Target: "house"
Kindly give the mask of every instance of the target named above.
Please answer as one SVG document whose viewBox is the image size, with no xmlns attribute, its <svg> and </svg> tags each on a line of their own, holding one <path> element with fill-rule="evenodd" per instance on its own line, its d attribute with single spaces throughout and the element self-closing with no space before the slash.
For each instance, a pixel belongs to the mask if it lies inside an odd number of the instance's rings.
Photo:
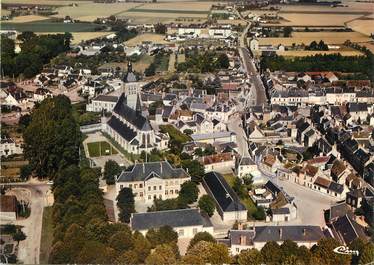
<svg viewBox="0 0 374 265">
<path fill-rule="evenodd" d="M 299 247 L 304 246 L 310 248 L 314 245 L 321 239 L 325 237 L 323 232 L 319 226 L 301 225 L 290 225 L 288 226 L 256 226 L 250 229 L 238 230 L 230 230 L 229 232 L 228 239 L 220 240 L 218 242 L 226 243 L 229 247 L 232 255 L 240 254 L 241 250 L 252 249 L 262 250 L 261 249 L 268 241 L 273 241 L 281 245 L 286 240 L 293 240 Z"/>
<path fill-rule="evenodd" d="M 99 95 L 97 96 L 91 100 L 91 103 L 86 105 L 86 109 L 87 111 L 96 112 L 100 112 L 104 111 L 105 112 L 109 112 L 113 110 L 118 100 L 118 97 L 116 96 L 103 95 Z"/>
<path fill-rule="evenodd" d="M 126 96 L 123 92 L 112 111 L 112 115 L 106 123 L 103 118 L 104 126 L 104 131 L 112 138 L 123 148 L 130 153 L 140 154 L 143 151 L 148 152 L 154 148 L 161 150 L 166 149 L 168 144 L 168 136 L 161 133 L 157 133 L 153 130 L 149 121 L 142 113 L 142 108 L 139 94 L 135 94 Z"/>
<path fill-rule="evenodd" d="M 53 93 L 49 90 L 45 88 L 40 88 L 42 87 L 38 88 L 37 88 L 33 96 L 34 100 L 38 102 L 40 102 L 47 98 L 49 98 L 53 97 Z"/>
<path fill-rule="evenodd" d="M 229 221 L 234 221 L 247 220 L 247 211 L 244 205 L 240 201 L 239 197 L 237 195 L 229 185 L 221 174 L 217 172 L 208 172 L 203 178 L 203 185 L 208 194 L 213 198 L 216 204 L 216 208 L 219 214 L 224 222 Z"/>
<path fill-rule="evenodd" d="M 325 193 L 331 196 L 336 197 L 340 199 L 345 199 L 345 193 L 344 184 L 340 184 L 322 177 L 317 177 L 312 186 L 312 190 L 313 189 L 320 192 Z"/>
<path fill-rule="evenodd" d="M 1 195 L 0 198 L 0 220 L 9 222 L 10 221 L 15 221 L 17 217 L 17 200 L 16 196 L 12 195 Z"/>
<path fill-rule="evenodd" d="M 149 229 L 155 229 L 159 228 L 163 226 L 169 226 L 173 228 L 178 234 L 178 238 L 193 238 L 197 233 L 202 232 L 207 232 L 213 235 L 213 225 L 207 217 L 201 215 L 198 209 L 179 209 L 177 210 L 172 210 L 151 212 L 141 213 L 133 213 L 130 220 L 130 225 L 132 230 L 138 231 L 145 236 Z"/>
<path fill-rule="evenodd" d="M 368 104 L 366 103 L 350 103 L 349 106 L 349 113 L 353 121 L 361 121 L 361 122 L 365 121 L 368 115 Z"/>
<path fill-rule="evenodd" d="M 232 132 L 224 131 L 222 132 L 217 132 L 202 134 L 195 134 L 191 135 L 191 139 L 192 137 L 193 141 L 200 142 L 208 143 L 213 144 L 217 142 L 223 143 L 224 142 L 236 142 L 236 134 Z"/>
<path fill-rule="evenodd" d="M 255 171 L 257 171 L 257 166 L 255 162 L 253 161 L 251 157 L 241 157 L 240 160 L 237 160 L 236 167 L 236 173 L 239 178 L 249 175 Z"/>
<path fill-rule="evenodd" d="M 173 168 L 168 161 L 161 161 L 159 162 L 151 162 L 135 164 L 132 168 L 121 172 L 121 173 L 116 179 L 116 190 L 117 194 L 125 187 L 131 188 L 133 191 L 135 201 L 141 201 L 147 203 L 152 203 L 154 199 L 169 199 L 178 197 L 181 186 L 184 182 L 191 180 L 191 176 L 181 168 Z"/>
<path fill-rule="evenodd" d="M 200 158 L 200 163 L 204 165 L 205 172 L 214 171 L 221 172 L 219 173 L 224 173 L 231 172 L 232 170 L 235 166 L 235 156 L 230 153 L 222 153 L 220 154 L 215 154 L 207 156 L 204 156 Z"/>
<path fill-rule="evenodd" d="M 331 230 L 334 237 L 336 239 L 341 243 L 345 245 L 350 245 L 355 239 L 359 238 L 365 241 L 369 238 L 365 235 L 364 228 L 360 225 L 347 214 L 344 215 L 331 222 Z"/>
<path fill-rule="evenodd" d="M 9 138 L 1 138 L 0 153 L 1 157 L 5 156 L 6 157 L 10 155 L 21 154 L 23 153 L 23 150 L 20 144 L 17 144 L 13 139 Z"/>
</svg>

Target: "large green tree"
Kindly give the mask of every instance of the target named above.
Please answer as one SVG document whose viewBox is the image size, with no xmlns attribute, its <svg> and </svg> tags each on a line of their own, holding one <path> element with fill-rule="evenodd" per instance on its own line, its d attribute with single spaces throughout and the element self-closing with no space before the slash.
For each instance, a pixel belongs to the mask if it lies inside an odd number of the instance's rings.
<svg viewBox="0 0 374 265">
<path fill-rule="evenodd" d="M 174 231 L 172 227 L 168 226 L 163 226 L 157 229 L 149 229 L 146 235 L 146 238 L 150 243 L 153 247 L 164 244 L 175 243 L 177 243 L 178 239 L 178 232 Z"/>
<path fill-rule="evenodd" d="M 215 243 L 216 242 L 215 238 L 209 233 L 207 232 L 199 232 L 192 238 L 189 244 L 189 247 L 187 248 L 190 248 L 197 244 L 198 242 L 202 241 L 211 242 Z"/>
<path fill-rule="evenodd" d="M 119 212 L 119 217 L 122 222 L 129 223 L 131 215 L 131 213 L 135 213 L 135 204 L 134 195 L 131 188 L 124 187 L 126 188 L 121 189 L 117 197 L 117 205 L 119 209 L 120 213 Z"/>
<path fill-rule="evenodd" d="M 238 257 L 238 261 L 239 265 L 245 265 L 249 264 L 254 265 L 260 265 L 264 263 L 263 260 L 263 258 L 260 252 L 256 249 L 249 249 L 247 250 L 241 251 L 241 252 Z"/>
<path fill-rule="evenodd" d="M 187 204 L 189 204 L 193 203 L 197 201 L 199 191 L 197 186 L 196 183 L 195 183 L 191 181 L 187 181 L 182 184 L 181 187 L 179 194 L 179 199 L 183 201 Z"/>
<path fill-rule="evenodd" d="M 115 182 L 115 177 L 120 175 L 118 174 L 120 174 L 122 170 L 118 163 L 116 161 L 112 160 L 108 160 L 105 164 L 104 169 L 104 179 L 105 179 L 107 184 L 110 185 L 114 184 Z"/>
<path fill-rule="evenodd" d="M 38 176 L 43 177 L 48 177 L 53 178 L 56 174 L 59 168 L 63 168 L 69 165 L 78 163 L 79 159 L 79 146 L 81 138 L 79 127 L 72 115 L 72 110 L 69 98 L 65 96 L 60 95 L 56 97 L 47 99 L 42 102 L 39 107 L 32 112 L 31 121 L 25 130 L 23 135 L 24 141 L 24 150 L 25 158 L 29 160 L 30 164 Z"/>
<path fill-rule="evenodd" d="M 211 217 L 214 213 L 215 209 L 215 204 L 212 198 L 208 195 L 204 195 L 199 199 L 198 203 L 198 207 L 205 212 Z"/>
</svg>

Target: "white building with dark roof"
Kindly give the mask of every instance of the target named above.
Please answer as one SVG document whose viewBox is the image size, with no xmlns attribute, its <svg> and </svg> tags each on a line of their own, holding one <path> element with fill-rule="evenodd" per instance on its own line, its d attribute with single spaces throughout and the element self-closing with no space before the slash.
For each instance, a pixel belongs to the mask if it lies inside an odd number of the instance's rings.
<svg viewBox="0 0 374 265">
<path fill-rule="evenodd" d="M 230 249 L 232 255 L 238 255 L 242 250 L 253 249 L 261 250 L 266 243 L 270 241 L 274 241 L 279 244 L 281 244 L 286 240 L 292 240 L 299 246 L 303 246 L 310 248 L 314 245 L 321 239 L 325 237 L 325 236 L 322 230 L 319 226 L 301 225 L 292 225 L 288 226 L 256 226 L 250 229 L 240 230 L 230 230 L 229 232 L 228 239 L 219 240 L 219 242 L 225 243 Z"/>
<path fill-rule="evenodd" d="M 118 96 L 100 95 L 91 100 L 91 103 L 86 105 L 86 110 L 89 111 L 94 112 L 111 111 L 113 110 L 118 100 Z"/>
<path fill-rule="evenodd" d="M 194 237 L 197 233 L 202 232 L 207 232 L 213 235 L 213 226 L 208 217 L 201 215 L 198 209 L 180 209 L 174 210 L 161 211 L 142 213 L 133 213 L 130 220 L 130 225 L 132 230 L 136 230 L 145 235 L 149 229 L 155 229 L 159 228 L 163 226 L 169 226 L 173 228 L 178 234 L 178 238 L 190 238 Z"/>
<path fill-rule="evenodd" d="M 162 161 L 158 162 L 152 162 L 137 164 L 134 165 L 131 170 L 123 171 L 116 179 L 116 190 L 117 194 L 125 187 L 130 188 L 133 190 L 135 201 L 143 201 L 146 203 L 152 203 L 154 199 L 170 199 L 178 197 L 181 186 L 184 182 L 191 180 L 191 178 L 185 170 L 181 168 L 173 168 L 168 161 Z"/>
</svg>

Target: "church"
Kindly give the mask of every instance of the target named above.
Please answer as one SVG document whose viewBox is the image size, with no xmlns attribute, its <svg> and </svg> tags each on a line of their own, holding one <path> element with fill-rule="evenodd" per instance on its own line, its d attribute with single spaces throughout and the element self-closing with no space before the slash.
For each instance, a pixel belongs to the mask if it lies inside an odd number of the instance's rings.
<svg viewBox="0 0 374 265">
<path fill-rule="evenodd" d="M 155 132 L 150 123 L 148 118 L 142 112 L 142 106 L 140 93 L 141 89 L 141 84 L 137 79 L 135 74 L 133 73 L 131 63 L 128 63 L 128 70 L 123 79 L 123 92 L 116 103 L 111 116 L 104 124 L 104 131 L 108 134 L 123 148 L 130 153 L 137 154 L 141 154 L 142 151 L 149 152 L 155 148 L 159 150 L 167 149 L 168 146 L 169 136 L 165 134 Z"/>
</svg>

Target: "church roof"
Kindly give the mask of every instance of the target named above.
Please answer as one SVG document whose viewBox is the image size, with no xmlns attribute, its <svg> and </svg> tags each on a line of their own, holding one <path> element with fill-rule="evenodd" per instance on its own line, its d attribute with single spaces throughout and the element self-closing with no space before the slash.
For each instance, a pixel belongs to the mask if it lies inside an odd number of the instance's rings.
<svg viewBox="0 0 374 265">
<path fill-rule="evenodd" d="M 148 119 L 142 115 L 141 111 L 138 110 L 138 105 L 140 102 L 139 97 L 138 95 L 137 104 L 137 110 L 135 110 L 128 106 L 126 98 L 124 94 L 122 94 L 113 110 L 114 112 L 136 127 L 138 129 L 144 131 L 148 131 L 152 129 Z"/>
</svg>

